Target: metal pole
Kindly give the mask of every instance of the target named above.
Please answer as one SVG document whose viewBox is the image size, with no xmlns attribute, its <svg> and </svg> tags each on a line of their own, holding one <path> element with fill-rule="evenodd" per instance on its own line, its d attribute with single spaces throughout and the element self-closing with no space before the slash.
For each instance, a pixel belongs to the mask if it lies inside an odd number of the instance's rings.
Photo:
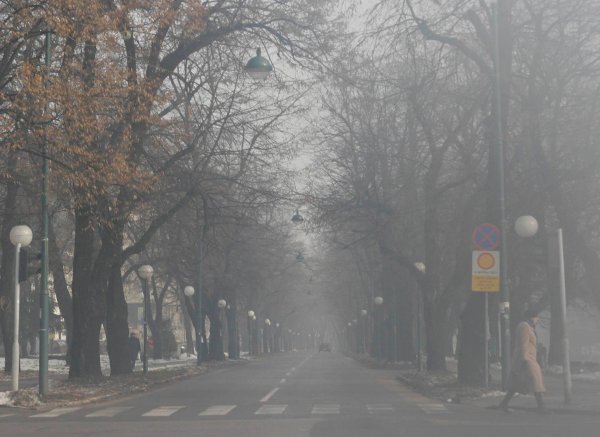
<svg viewBox="0 0 600 437">
<path fill-rule="evenodd" d="M 510 329 L 510 292 L 507 282 L 507 253 L 508 249 L 506 236 L 508 228 L 505 215 L 504 146 L 502 111 L 502 90 L 500 66 L 500 40 L 499 17 L 499 8 L 497 2 L 492 8 L 494 17 L 495 37 L 494 51 L 495 77 L 495 89 L 497 132 L 497 138 L 495 150 L 495 157 L 497 164 L 498 212 L 498 218 L 497 218 L 501 236 L 500 255 L 500 278 L 502 326 L 503 337 L 502 340 L 502 384 L 505 389 L 508 378 L 510 363 L 510 344 L 511 340 Z"/>
<path fill-rule="evenodd" d="M 485 294 L 485 301 L 484 308 L 485 306 L 484 325 L 484 355 L 484 386 L 487 388 L 489 385 L 489 343 L 488 345 L 489 337 L 489 299 L 487 291 Z"/>
<path fill-rule="evenodd" d="M 143 373 L 146 374 L 148 370 L 147 353 L 148 342 L 147 341 L 147 323 L 148 309 L 147 311 L 148 305 L 148 279 L 142 279 L 143 283 L 143 299 L 144 303 L 143 318 L 143 329 L 144 347 L 142 360 L 143 362 Z"/>
<path fill-rule="evenodd" d="M 393 291 L 392 300 L 392 315 L 391 313 L 392 319 L 392 349 L 391 354 L 392 362 L 398 362 L 398 341 L 397 324 L 398 320 L 397 313 L 397 295 L 395 291 Z"/>
<path fill-rule="evenodd" d="M 14 282 L 14 332 L 13 339 L 12 362 L 12 390 L 15 391 L 19 390 L 19 365 L 20 361 L 19 328 L 20 304 L 20 294 L 19 271 L 19 261 L 21 245 L 19 242 L 15 247 L 15 259 Z"/>
<path fill-rule="evenodd" d="M 422 348 L 421 331 L 421 314 L 422 310 L 421 305 L 421 292 L 419 291 L 417 295 L 417 322 L 416 320 L 417 326 L 417 359 L 418 371 L 423 372 Z"/>
<path fill-rule="evenodd" d="M 203 233 L 201 230 L 199 242 L 199 248 L 198 255 L 199 253 L 198 268 L 198 281 L 195 296 L 196 318 L 197 321 L 196 328 L 197 356 L 197 366 L 201 365 L 203 360 L 202 341 L 203 324 L 202 303 L 202 277 L 203 255 Z"/>
<path fill-rule="evenodd" d="M 558 243 L 559 265 L 560 307 L 561 305 L 561 310 L 560 314 L 562 327 L 563 365 L 564 400 L 567 405 L 571 402 L 572 388 L 570 365 L 569 346 L 567 331 L 566 304 L 566 294 L 565 273 L 564 260 L 563 237 L 562 228 L 557 230 Z"/>
<path fill-rule="evenodd" d="M 44 397 L 48 391 L 48 336 L 49 314 L 48 275 L 49 268 L 48 251 L 48 230 L 49 226 L 48 209 L 48 147 L 47 140 L 43 140 L 42 163 L 42 171 L 43 187 L 41 199 L 42 213 L 42 243 L 40 305 L 41 314 L 40 319 L 39 342 L 39 394 Z M 49 68 L 50 62 L 50 32 L 46 32 L 45 37 L 45 63 L 47 68 Z"/>
</svg>

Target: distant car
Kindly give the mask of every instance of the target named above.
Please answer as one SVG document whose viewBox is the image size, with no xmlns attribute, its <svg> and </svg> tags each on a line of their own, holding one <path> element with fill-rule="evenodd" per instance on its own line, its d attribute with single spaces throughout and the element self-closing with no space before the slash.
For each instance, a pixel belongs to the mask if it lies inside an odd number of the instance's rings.
<svg viewBox="0 0 600 437">
<path fill-rule="evenodd" d="M 319 346 L 319 352 L 324 351 L 331 352 L 331 347 L 329 343 L 321 343 Z"/>
</svg>

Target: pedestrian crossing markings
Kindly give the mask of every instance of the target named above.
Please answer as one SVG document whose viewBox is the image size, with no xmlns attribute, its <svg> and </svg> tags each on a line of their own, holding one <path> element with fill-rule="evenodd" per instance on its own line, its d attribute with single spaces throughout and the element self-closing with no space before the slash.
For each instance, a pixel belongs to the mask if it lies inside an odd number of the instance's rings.
<svg viewBox="0 0 600 437">
<path fill-rule="evenodd" d="M 113 406 L 91 411 L 84 415 L 85 418 L 111 418 L 131 410 L 133 406 Z M 339 415 L 343 409 L 341 404 L 314 404 L 309 411 L 307 406 L 302 409 L 314 416 L 324 415 Z M 227 416 L 237 409 L 238 405 L 214 405 L 208 407 L 196 414 L 200 417 L 210 417 Z M 142 417 L 168 417 L 189 407 L 168 405 L 155 407 L 141 414 Z M 288 411 L 289 404 L 262 404 L 253 414 L 259 416 L 282 415 Z M 29 417 L 36 418 L 55 418 L 72 414 L 82 409 L 82 407 L 66 407 L 62 408 L 56 408 L 52 410 L 35 414 Z M 444 404 L 431 402 L 423 402 L 416 405 L 427 414 L 436 414 L 449 412 Z M 397 409 L 394 405 L 387 403 L 380 404 L 366 404 L 367 414 L 379 414 L 392 413 Z M 15 416 L 14 413 L 0 415 L 0 418 L 9 418 Z"/>
</svg>

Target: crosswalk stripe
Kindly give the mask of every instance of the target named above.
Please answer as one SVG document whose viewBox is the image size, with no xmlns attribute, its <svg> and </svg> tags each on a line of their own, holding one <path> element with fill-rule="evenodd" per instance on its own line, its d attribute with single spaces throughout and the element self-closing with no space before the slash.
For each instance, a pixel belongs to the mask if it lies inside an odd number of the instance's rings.
<svg viewBox="0 0 600 437">
<path fill-rule="evenodd" d="M 283 414 L 287 407 L 287 405 L 282 405 L 268 404 L 260 407 L 254 414 L 257 415 L 274 415 Z"/>
<path fill-rule="evenodd" d="M 370 414 L 384 412 L 390 412 L 394 410 L 393 406 L 390 404 L 367 404 L 367 409 Z"/>
<path fill-rule="evenodd" d="M 236 408 L 236 405 L 216 405 L 208 408 L 200 413 L 199 412 L 199 416 L 222 416 L 226 415 L 234 409 Z"/>
<path fill-rule="evenodd" d="M 16 414 L 12 413 L 9 413 L 11 414 L 0 414 L 0 418 L 4 418 L 13 416 Z"/>
<path fill-rule="evenodd" d="M 166 417 L 170 416 L 185 406 L 162 406 L 153 409 L 147 412 L 142 415 L 144 417 Z"/>
<path fill-rule="evenodd" d="M 132 408 L 133 407 L 110 407 L 108 408 L 102 409 L 86 415 L 85 418 L 113 417 Z"/>
<path fill-rule="evenodd" d="M 313 408 L 311 414 L 339 414 L 340 412 L 340 405 L 338 404 L 316 404 Z"/>
<path fill-rule="evenodd" d="M 50 418 L 57 417 L 77 411 L 81 409 L 81 407 L 66 407 L 64 408 L 58 408 L 51 410 L 47 412 L 41 413 L 34 415 L 30 416 L 33 418 Z"/>
<path fill-rule="evenodd" d="M 433 413 L 448 412 L 447 408 L 442 404 L 430 403 L 428 404 L 418 404 L 419 407 L 424 411 L 429 414 Z"/>
</svg>

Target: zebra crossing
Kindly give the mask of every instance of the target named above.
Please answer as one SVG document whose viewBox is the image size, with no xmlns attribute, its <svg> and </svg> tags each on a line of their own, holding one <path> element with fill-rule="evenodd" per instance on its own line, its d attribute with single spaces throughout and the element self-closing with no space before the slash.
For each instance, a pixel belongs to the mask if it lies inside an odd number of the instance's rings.
<svg viewBox="0 0 600 437">
<path fill-rule="evenodd" d="M 133 406 L 112 406 L 98 409 L 93 411 L 88 407 L 63 407 L 29 415 L 32 420 L 54 419 L 61 418 L 75 418 L 79 420 L 94 419 L 106 419 L 122 417 L 138 417 L 150 419 L 155 418 L 167 418 L 181 413 L 192 414 L 199 418 L 224 418 L 238 414 L 257 417 L 273 417 L 302 414 L 318 417 L 337 415 L 348 413 L 354 414 L 362 412 L 371 415 L 378 415 L 393 414 L 398 411 L 397 407 L 389 403 L 366 404 L 361 406 L 356 405 L 326 404 L 296 405 L 263 403 L 255 406 L 247 405 L 243 406 L 235 405 L 212 405 L 193 411 L 194 407 L 179 405 L 168 405 L 158 406 L 142 411 L 135 411 Z M 444 404 L 432 402 L 415 404 L 426 414 L 442 414 L 450 412 Z M 0 420 L 21 417 L 14 413 L 0 414 Z"/>
</svg>

